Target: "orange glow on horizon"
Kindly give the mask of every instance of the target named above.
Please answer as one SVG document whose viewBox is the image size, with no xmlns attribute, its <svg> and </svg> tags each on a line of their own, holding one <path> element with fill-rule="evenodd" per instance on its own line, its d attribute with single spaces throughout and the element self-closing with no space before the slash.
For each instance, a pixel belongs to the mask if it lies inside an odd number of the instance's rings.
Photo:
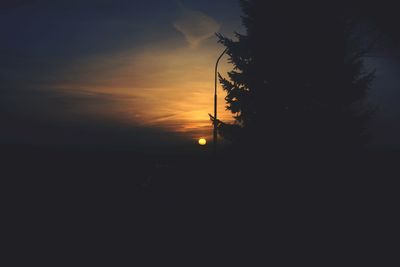
<svg viewBox="0 0 400 267">
<path fill-rule="evenodd" d="M 216 40 L 211 40 L 208 44 L 196 48 L 184 46 L 178 48 L 175 43 L 146 48 L 139 51 L 127 51 L 112 55 L 106 55 L 83 59 L 77 65 L 72 74 L 78 81 L 66 82 L 62 85 L 54 86 L 50 89 L 57 88 L 66 93 L 84 94 L 88 96 L 94 95 L 104 97 L 107 101 L 75 108 L 74 112 L 112 118 L 121 121 L 147 127 L 156 127 L 172 132 L 182 133 L 190 138 L 198 136 L 210 137 L 212 133 L 212 126 L 208 113 L 213 113 L 214 75 L 215 62 L 222 47 L 214 42 Z M 233 121 L 231 112 L 225 110 L 225 93 L 219 86 L 218 93 L 218 118 L 223 121 Z M 231 68 L 226 61 L 222 59 L 219 71 L 223 76 Z"/>
</svg>

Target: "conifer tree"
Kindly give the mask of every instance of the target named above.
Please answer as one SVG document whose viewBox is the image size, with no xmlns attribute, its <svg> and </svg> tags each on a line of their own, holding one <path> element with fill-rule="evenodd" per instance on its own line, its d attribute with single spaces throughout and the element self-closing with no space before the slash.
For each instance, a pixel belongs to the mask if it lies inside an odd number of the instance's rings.
<svg viewBox="0 0 400 267">
<path fill-rule="evenodd" d="M 242 0 L 241 5 L 243 12 L 242 21 L 246 33 L 235 33 L 236 39 L 231 39 L 218 34 L 219 42 L 228 48 L 228 52 L 233 68 L 224 79 L 220 74 L 219 79 L 226 93 L 226 108 L 234 114 L 236 123 L 232 124 L 219 123 L 219 134 L 239 145 L 250 148 L 259 147 L 270 149 L 346 149 L 358 147 L 367 141 L 365 126 L 371 112 L 365 101 L 370 84 L 374 74 L 365 70 L 363 62 L 364 52 L 354 33 L 352 21 L 343 16 L 343 10 L 317 3 L 307 5 L 302 0 L 288 5 L 279 1 Z"/>
</svg>

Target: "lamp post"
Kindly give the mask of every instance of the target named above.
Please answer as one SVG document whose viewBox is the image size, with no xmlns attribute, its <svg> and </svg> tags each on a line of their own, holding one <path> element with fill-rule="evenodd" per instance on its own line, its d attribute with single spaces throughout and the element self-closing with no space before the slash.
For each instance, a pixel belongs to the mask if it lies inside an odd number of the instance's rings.
<svg viewBox="0 0 400 267">
<path fill-rule="evenodd" d="M 214 155 L 218 154 L 217 153 L 217 148 L 218 136 L 217 129 L 218 125 L 217 116 L 217 93 L 218 69 L 218 65 L 220 60 L 223 56 L 228 50 L 228 48 L 226 48 L 217 60 L 215 67 L 215 77 L 214 104 L 214 120 L 213 139 L 213 145 Z"/>
</svg>

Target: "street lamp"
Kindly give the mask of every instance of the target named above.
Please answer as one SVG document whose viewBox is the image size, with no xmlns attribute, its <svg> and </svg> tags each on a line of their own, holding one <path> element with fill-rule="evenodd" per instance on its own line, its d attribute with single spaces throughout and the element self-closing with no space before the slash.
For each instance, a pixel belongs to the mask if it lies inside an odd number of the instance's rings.
<svg viewBox="0 0 400 267">
<path fill-rule="evenodd" d="M 215 67 L 215 78 L 214 105 L 214 124 L 213 139 L 213 143 L 214 155 L 218 154 L 217 153 L 217 142 L 218 136 L 217 129 L 218 125 L 217 116 L 217 89 L 218 71 L 218 65 L 220 60 L 223 56 L 228 50 L 228 48 L 226 48 L 217 60 Z"/>
</svg>

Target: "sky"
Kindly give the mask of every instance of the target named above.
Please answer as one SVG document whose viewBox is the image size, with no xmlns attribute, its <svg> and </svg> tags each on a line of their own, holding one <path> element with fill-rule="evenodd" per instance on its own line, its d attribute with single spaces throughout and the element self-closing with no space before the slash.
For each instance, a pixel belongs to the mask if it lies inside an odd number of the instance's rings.
<svg viewBox="0 0 400 267">
<path fill-rule="evenodd" d="M 214 69 L 215 61 L 225 47 L 217 43 L 216 31 L 232 37 L 233 31 L 241 31 L 240 10 L 237 1 L 227 0 L 206 1 L 202 0 L 150 0 L 146 1 L 118 0 L 72 0 L 64 1 L 36 0 L 28 1 L 2 0 L 0 6 L 0 54 L 2 58 L 0 68 L 0 118 L 3 122 L 0 143 L 99 143 L 116 142 L 138 144 L 146 144 L 197 140 L 201 137 L 210 138 L 212 129 L 208 114 L 213 112 Z M 225 121 L 233 120 L 231 114 L 225 110 L 224 93 L 219 87 L 219 118 Z M 224 73 L 230 68 L 225 58 L 221 63 L 220 72 Z"/>
<path fill-rule="evenodd" d="M 1 0 L 0 5 L 0 144 L 128 144 L 139 145 L 172 144 L 195 141 L 202 136 L 210 139 L 213 130 L 207 114 L 213 112 L 214 66 L 217 58 L 224 48 L 213 34 L 219 32 L 232 38 L 234 31 L 243 32 L 240 19 L 241 11 L 237 0 L 148 0 L 144 1 L 128 0 Z M 400 145 L 400 110 L 396 100 L 400 98 L 400 67 L 399 60 L 385 57 L 374 57 L 366 60 L 367 69 L 376 69 L 376 77 L 369 98 L 371 104 L 377 106 L 377 111 L 369 126 L 373 136 L 372 144 L 379 146 Z M 233 120 L 231 114 L 225 110 L 224 92 L 219 87 L 218 110 L 220 119 L 227 121 Z M 223 75 L 231 68 L 225 56 L 220 65 L 220 71 Z"/>
<path fill-rule="evenodd" d="M 371 134 L 371 141 L 370 145 L 374 147 L 393 148 L 400 148 L 400 107 L 399 103 L 400 97 L 400 57 L 397 55 L 383 55 L 369 58 L 368 57 L 365 61 L 367 68 L 375 71 L 375 77 L 369 92 L 368 100 L 374 111 L 374 113 L 368 126 L 368 129 Z"/>
</svg>

